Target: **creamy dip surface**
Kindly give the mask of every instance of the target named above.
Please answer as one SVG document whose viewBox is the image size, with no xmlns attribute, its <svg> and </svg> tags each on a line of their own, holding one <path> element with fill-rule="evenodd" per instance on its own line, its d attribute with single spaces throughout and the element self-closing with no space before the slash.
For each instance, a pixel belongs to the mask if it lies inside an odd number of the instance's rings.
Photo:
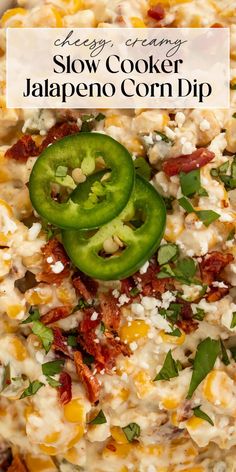
<svg viewBox="0 0 236 472">
<path fill-rule="evenodd" d="M 236 150 L 236 8 L 234 0 L 88 0 L 18 0 L 16 7 L 5 12 L 0 20 L 0 228 L 0 442 L 1 470 L 12 472 L 181 472 L 231 472 L 236 471 L 236 295 L 236 248 L 235 244 L 236 186 L 232 181 L 233 163 Z M 120 323 L 113 341 L 127 347 L 129 356 L 119 352 L 110 368 L 98 369 L 91 359 L 87 361 L 89 370 L 100 386 L 99 403 L 93 404 L 89 398 L 86 385 L 77 374 L 73 357 L 73 343 L 87 313 L 86 294 L 90 284 L 76 286 L 73 278 L 75 269 L 53 252 L 45 254 L 45 245 L 60 237 L 34 212 L 29 198 L 28 183 L 31 170 L 37 158 L 29 153 L 25 159 L 21 158 L 22 148 L 11 152 L 13 145 L 27 134 L 39 146 L 56 124 L 72 123 L 80 129 L 84 122 L 91 123 L 91 129 L 107 134 L 123 144 L 135 158 L 142 156 L 151 165 L 151 183 L 164 198 L 168 208 L 166 229 L 161 245 L 172 243 L 178 251 L 178 258 L 195 260 L 196 275 L 185 280 L 175 277 L 157 289 L 151 284 L 156 277 L 156 256 L 144 265 L 131 281 L 99 283 L 89 314 L 90 321 L 96 324 L 103 294 L 107 297 L 112 311 L 119 310 Z M 229 27 L 231 35 L 231 108 L 226 110 L 45 110 L 29 110 L 7 109 L 5 103 L 5 27 L 113 27 Z M 201 190 L 188 198 L 196 211 L 211 210 L 218 214 L 217 219 L 206 226 L 197 213 L 185 211 L 177 201 L 184 195 L 179 174 L 170 176 L 163 169 L 163 162 L 178 156 L 189 155 L 203 147 L 214 153 L 214 159 L 200 168 Z M 57 307 L 70 307 L 69 315 L 63 319 L 53 318 L 49 328 L 71 336 L 67 355 L 52 346 L 47 354 L 38 336 L 32 332 L 32 323 L 21 324 L 29 315 L 30 307 L 36 307 L 41 317 Z M 208 338 L 221 341 L 222 350 L 195 389 L 191 398 L 187 399 L 197 347 Z M 65 361 L 63 369 L 72 380 L 72 399 L 63 403 L 55 385 L 42 373 L 42 364 L 62 357 Z M 166 378 L 154 381 L 166 361 L 168 353 L 173 359 Z M 103 343 L 105 325 L 102 321 L 93 332 L 95 344 Z M 177 305 L 181 307 L 182 317 L 173 330 L 169 318 Z M 35 381 L 45 384 L 21 400 L 22 393 Z M 106 241 L 105 251 L 112 254 L 120 243 L 113 240 Z M 160 19 L 154 19 L 149 11 L 159 4 Z M 77 184 L 87 177 L 77 174 Z M 50 276 L 45 278 L 45 263 Z M 59 373 L 52 379 L 59 383 Z M 207 364 L 205 351 L 203 365 Z M 101 111 L 103 116 L 95 120 Z"/>
</svg>

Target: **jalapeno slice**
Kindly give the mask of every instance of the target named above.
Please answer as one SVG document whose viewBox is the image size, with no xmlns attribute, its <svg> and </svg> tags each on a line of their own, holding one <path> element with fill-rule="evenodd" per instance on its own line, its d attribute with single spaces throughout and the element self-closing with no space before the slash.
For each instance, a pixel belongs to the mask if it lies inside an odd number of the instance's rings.
<svg viewBox="0 0 236 472">
<path fill-rule="evenodd" d="M 134 182 L 134 167 L 131 155 L 123 146 L 112 138 L 100 133 L 80 133 L 65 138 L 48 147 L 38 158 L 31 173 L 29 184 L 30 197 L 33 206 L 40 215 L 51 223 L 61 228 L 90 229 L 97 228 L 116 217 L 125 207 L 132 193 Z M 97 171 L 101 162 L 109 173 L 109 179 L 104 181 L 101 186 L 91 193 L 88 201 L 75 201 L 74 196 L 68 193 L 68 187 L 73 190 L 76 185 L 70 174 L 74 169 L 81 168 L 82 172 L 87 176 Z M 64 202 L 55 201 L 55 188 L 57 189 L 59 183 L 64 190 Z"/>
<path fill-rule="evenodd" d="M 164 202 L 153 186 L 141 177 L 136 175 L 134 191 L 127 205 L 120 215 L 96 231 L 62 231 L 63 242 L 65 249 L 75 266 L 91 277 L 102 280 L 112 280 L 126 278 L 135 272 L 151 257 L 158 247 L 162 238 L 164 232 L 166 219 L 166 211 Z M 104 254 L 103 245 L 107 239 L 116 236 L 123 245 L 116 254 L 109 256 Z M 93 184 L 96 177 L 92 176 L 93 178 L 91 182 L 86 182 L 86 186 L 82 186 L 74 191 L 73 197 L 75 201 L 82 199 L 86 200 L 89 190 L 89 183 Z"/>
</svg>

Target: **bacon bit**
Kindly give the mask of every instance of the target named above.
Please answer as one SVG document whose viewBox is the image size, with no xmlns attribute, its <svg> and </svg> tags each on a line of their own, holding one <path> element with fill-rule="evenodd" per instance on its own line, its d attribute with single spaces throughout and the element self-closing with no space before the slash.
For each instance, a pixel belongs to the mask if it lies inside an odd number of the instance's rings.
<svg viewBox="0 0 236 472">
<path fill-rule="evenodd" d="M 78 351 L 77 350 L 74 354 L 74 359 L 77 373 L 80 379 L 86 388 L 90 402 L 93 403 L 97 402 L 99 400 L 100 386 L 98 379 L 94 376 L 88 366 L 83 363 L 82 354 Z"/>
<path fill-rule="evenodd" d="M 20 455 L 16 455 L 13 460 L 12 464 L 10 466 L 7 470 L 7 472 L 27 472 L 27 470 L 24 464 L 19 456 Z"/>
<path fill-rule="evenodd" d="M 114 325 L 119 327 L 117 316 L 115 320 L 111 317 L 104 318 L 100 312 L 98 312 L 98 316 L 96 320 L 91 320 L 91 316 L 95 310 L 91 309 L 85 309 L 84 317 L 79 326 L 79 343 L 85 351 L 94 357 L 96 365 L 98 371 L 105 369 L 109 373 L 115 365 L 116 358 L 121 354 L 128 356 L 132 353 L 131 352 L 127 345 L 126 345 L 118 339 L 116 339 L 116 334 L 110 330 Z M 97 343 L 97 337 L 96 330 L 101 322 L 103 321 L 106 328 L 103 339 L 99 339 Z M 105 320 L 106 318 L 107 322 L 110 326 L 107 325 Z"/>
<path fill-rule="evenodd" d="M 179 301 L 181 305 L 181 311 L 180 313 L 181 319 L 176 322 L 177 326 L 181 329 L 187 334 L 189 334 L 193 332 L 198 328 L 198 324 L 193 318 L 193 313 L 191 305 L 191 303 L 185 301 L 181 299 L 182 300 L 177 299 L 178 303 Z"/>
<path fill-rule="evenodd" d="M 52 346 L 54 350 L 62 352 L 65 356 L 72 357 L 72 355 L 67 344 L 67 340 L 65 336 L 63 334 L 60 328 L 56 327 L 57 328 L 53 328 L 53 333 L 54 337 L 53 344 Z"/>
<path fill-rule="evenodd" d="M 70 272 L 70 261 L 61 243 L 55 238 L 54 238 L 49 241 L 42 247 L 41 251 L 44 257 L 43 264 L 43 268 L 42 272 L 38 274 L 36 278 L 38 282 L 43 282 L 51 284 L 55 284 L 60 285 L 65 278 L 69 276 Z M 59 261 L 63 264 L 64 268 L 61 272 L 57 274 L 53 272 L 51 265 L 52 266 L 57 262 Z M 50 263 L 46 260 L 50 258 L 54 259 Z"/>
<path fill-rule="evenodd" d="M 40 153 L 51 144 L 55 143 L 58 140 L 69 135 L 71 135 L 79 132 L 79 128 L 75 122 L 65 122 L 63 123 L 57 123 L 49 130 L 47 135 L 41 144 L 40 149 Z"/>
<path fill-rule="evenodd" d="M 158 4 L 148 10 L 147 15 L 153 19 L 157 21 L 159 21 L 165 18 L 165 11 L 162 5 Z"/>
<path fill-rule="evenodd" d="M 138 272 L 132 276 L 136 282 L 137 283 L 141 285 L 142 289 L 142 293 L 144 296 L 148 296 L 161 294 L 165 292 L 166 288 L 166 286 L 170 283 L 171 279 L 169 278 L 159 279 L 158 280 L 156 276 L 160 269 L 156 261 L 151 261 L 146 272 L 147 273 L 141 274 Z"/>
<path fill-rule="evenodd" d="M 106 448 L 111 451 L 114 452 L 116 452 L 116 448 L 114 444 L 112 443 L 110 443 L 106 445 Z"/>
<path fill-rule="evenodd" d="M 46 325 L 56 322 L 62 319 L 66 318 L 71 315 L 71 313 L 72 309 L 70 305 L 67 305 L 63 306 L 59 306 L 50 310 L 44 315 L 40 318 L 40 321 Z"/>
<path fill-rule="evenodd" d="M 123 293 L 127 295 L 129 297 L 131 297 L 130 291 L 135 287 L 134 279 L 132 277 L 128 277 L 128 278 L 122 280 L 121 283 L 121 291 L 122 295 Z"/>
<path fill-rule="evenodd" d="M 72 282 L 74 287 L 79 293 L 86 301 L 90 301 L 96 296 L 98 287 L 98 283 L 95 280 L 79 271 L 78 270 L 74 276 L 73 275 Z"/>
<path fill-rule="evenodd" d="M 215 23 L 211 25 L 211 28 L 225 28 L 223 27 L 225 26 L 220 23 Z"/>
<path fill-rule="evenodd" d="M 63 406 L 70 402 L 72 398 L 72 383 L 70 375 L 66 372 L 61 372 L 60 374 L 59 381 L 61 385 L 62 386 L 58 387 L 58 391 L 60 402 Z"/>
<path fill-rule="evenodd" d="M 169 159 L 163 163 L 163 172 L 170 177 L 178 174 L 181 172 L 187 173 L 191 171 L 202 167 L 211 161 L 215 157 L 214 153 L 204 148 L 200 148 L 188 155 L 184 155 Z"/>
<path fill-rule="evenodd" d="M 108 293 L 101 293 L 99 294 L 99 298 L 102 316 L 102 320 L 104 323 L 106 328 L 112 330 L 117 331 L 119 327 L 121 318 L 121 312 L 119 306 L 118 308 L 117 300 L 112 294 L 110 290 Z"/>
<path fill-rule="evenodd" d="M 84 309 L 84 316 L 80 324 L 80 331 L 83 333 L 87 333 L 88 331 L 96 329 L 96 328 L 100 323 L 102 318 L 100 313 L 98 313 L 98 316 L 96 320 L 91 320 L 91 317 L 95 310 L 92 308 L 86 308 L 88 309 Z"/>
<path fill-rule="evenodd" d="M 209 293 L 207 294 L 206 299 L 209 303 L 210 303 L 221 300 L 223 297 L 227 295 L 229 291 L 229 287 L 211 287 L 211 289 Z"/>
<path fill-rule="evenodd" d="M 199 265 L 202 279 L 205 284 L 211 285 L 213 281 L 217 280 L 221 273 L 224 268 L 235 259 L 231 253 L 226 253 L 224 254 L 215 250 L 214 252 L 205 255 Z"/>
<path fill-rule="evenodd" d="M 6 151 L 5 156 L 6 157 L 21 162 L 25 162 L 27 161 L 29 157 L 37 156 L 39 153 L 39 149 L 36 144 L 35 142 L 30 135 L 24 135 L 10 148 Z"/>
</svg>

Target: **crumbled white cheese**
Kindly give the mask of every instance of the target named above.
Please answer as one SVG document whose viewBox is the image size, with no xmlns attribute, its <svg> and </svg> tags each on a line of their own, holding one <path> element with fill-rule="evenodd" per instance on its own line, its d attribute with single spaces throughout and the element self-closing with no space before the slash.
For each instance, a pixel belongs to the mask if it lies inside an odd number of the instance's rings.
<svg viewBox="0 0 236 472">
<path fill-rule="evenodd" d="M 4 253 L 2 257 L 4 259 L 2 260 L 8 261 L 6 260 L 11 260 L 11 255 L 8 253 Z"/>
<path fill-rule="evenodd" d="M 196 150 L 195 144 L 194 146 L 190 141 L 187 141 L 183 143 L 182 148 L 182 153 L 183 155 L 187 155 L 190 154 Z"/>
<path fill-rule="evenodd" d="M 162 294 L 162 308 L 167 309 L 168 309 L 169 306 L 172 301 L 173 303 L 176 299 L 175 295 L 171 292 L 170 291 L 166 291 L 166 292 Z"/>
<path fill-rule="evenodd" d="M 57 261 L 55 264 L 51 265 L 52 272 L 56 274 L 57 274 L 61 273 L 64 269 L 64 266 L 61 261 Z"/>
<path fill-rule="evenodd" d="M 177 112 L 175 116 L 175 120 L 179 128 L 181 128 L 184 123 L 186 118 L 185 117 L 184 113 L 182 112 Z"/>
<path fill-rule="evenodd" d="M 219 221 L 224 222 L 233 222 L 233 220 L 234 220 L 232 216 L 227 213 L 224 213 L 223 215 L 222 213 L 219 219 Z"/>
<path fill-rule="evenodd" d="M 42 228 L 42 225 L 40 223 L 36 222 L 35 224 L 34 222 L 30 229 L 29 227 L 28 234 L 28 239 L 31 241 L 36 240 Z"/>
<path fill-rule="evenodd" d="M 37 351 L 35 355 L 37 361 L 41 364 L 45 363 L 44 362 L 44 359 L 45 357 L 42 352 L 38 351 Z"/>
<path fill-rule="evenodd" d="M 132 351 L 135 351 L 138 347 L 137 343 L 134 341 L 135 342 L 131 342 L 129 346 Z"/>
<path fill-rule="evenodd" d="M 90 318 L 92 320 L 90 321 L 94 321 L 97 320 L 98 316 L 98 313 L 95 311 L 94 311 Z"/>
<path fill-rule="evenodd" d="M 221 282 L 217 281 L 213 281 L 212 284 L 213 287 L 224 288 L 228 288 L 228 287 L 222 280 Z"/>
<path fill-rule="evenodd" d="M 171 140 L 175 140 L 176 136 L 176 134 L 170 127 L 166 126 L 165 129 L 165 133 L 168 139 L 169 138 Z"/>
<path fill-rule="evenodd" d="M 49 258 L 48 256 L 46 260 L 50 265 L 53 261 L 53 257 L 49 256 Z"/>
<path fill-rule="evenodd" d="M 200 130 L 204 132 L 204 131 L 208 131 L 210 129 L 210 125 L 209 121 L 208 121 L 205 119 L 203 119 L 200 123 Z"/>
<path fill-rule="evenodd" d="M 147 145 L 152 145 L 154 144 L 153 137 L 152 133 L 148 134 L 150 135 L 143 136 L 143 140 L 146 145 L 149 146 Z"/>
<path fill-rule="evenodd" d="M 130 301 L 129 297 L 125 294 L 121 294 L 123 295 L 120 295 L 118 299 L 119 305 L 120 306 L 122 306 Z"/>
<path fill-rule="evenodd" d="M 143 306 L 145 310 L 151 310 L 155 308 L 156 308 L 157 304 L 157 300 L 153 297 L 144 296 L 142 299 L 141 303 Z"/>
<path fill-rule="evenodd" d="M 131 309 L 132 313 L 133 313 L 138 316 L 144 316 L 144 306 L 143 308 L 142 304 L 138 303 L 132 303 L 131 305 Z"/>
<path fill-rule="evenodd" d="M 115 288 L 112 292 L 112 294 L 115 298 L 119 298 L 120 294 L 120 292 L 116 289 Z"/>
<path fill-rule="evenodd" d="M 147 272 L 149 265 L 149 261 L 146 261 L 148 262 L 144 262 L 146 263 L 141 267 L 139 271 L 141 275 L 142 274 L 145 274 Z"/>
</svg>

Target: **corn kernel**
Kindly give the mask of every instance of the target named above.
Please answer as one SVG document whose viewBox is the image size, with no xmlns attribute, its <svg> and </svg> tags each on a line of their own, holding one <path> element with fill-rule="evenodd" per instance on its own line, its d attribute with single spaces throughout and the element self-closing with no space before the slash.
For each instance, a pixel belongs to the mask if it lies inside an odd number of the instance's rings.
<svg viewBox="0 0 236 472">
<path fill-rule="evenodd" d="M 147 395 L 153 390 L 154 386 L 148 373 L 143 370 L 141 371 L 140 371 L 134 375 L 133 379 L 137 394 L 139 398 L 143 398 Z"/>
<path fill-rule="evenodd" d="M 139 339 L 147 337 L 149 331 L 149 327 L 145 321 L 143 320 L 135 320 L 122 326 L 119 334 L 122 341 L 130 343 Z"/>
<path fill-rule="evenodd" d="M 68 289 L 64 288 L 61 288 L 57 289 L 57 294 L 59 301 L 65 304 L 70 304 L 72 301 L 72 294 Z"/>
<path fill-rule="evenodd" d="M 58 449 L 52 446 L 47 446 L 43 444 L 39 444 L 39 447 L 42 452 L 47 455 L 52 456 L 57 455 L 59 453 Z"/>
<path fill-rule="evenodd" d="M 51 10 L 55 19 L 55 25 L 53 25 L 57 28 L 63 27 L 64 23 L 63 24 L 63 19 L 61 14 L 57 8 L 53 6 L 51 6 Z"/>
<path fill-rule="evenodd" d="M 25 296 L 26 300 L 32 305 L 46 304 L 50 302 L 52 299 L 52 295 L 48 293 L 46 293 L 35 291 L 33 289 L 33 291 L 26 293 Z"/>
<path fill-rule="evenodd" d="M 178 217 L 180 216 L 176 217 L 175 215 L 167 215 L 166 227 L 165 234 L 165 239 L 169 242 L 175 242 L 182 233 L 184 231 L 184 227 L 183 220 Z"/>
<path fill-rule="evenodd" d="M 58 441 L 60 437 L 60 432 L 56 432 L 56 431 L 52 433 L 47 435 L 44 440 L 46 444 L 49 444 L 54 443 Z"/>
<path fill-rule="evenodd" d="M 163 407 L 169 410 L 174 409 L 176 409 L 179 405 L 180 402 L 174 398 L 166 398 L 164 399 L 163 399 L 161 403 L 162 403 Z"/>
<path fill-rule="evenodd" d="M 181 345 L 184 343 L 186 337 L 184 332 L 181 332 L 181 336 L 173 336 L 166 333 L 165 332 L 164 330 L 161 330 L 159 333 L 163 341 L 170 344 Z"/>
<path fill-rule="evenodd" d="M 116 426 L 112 427 L 111 428 L 111 434 L 114 440 L 119 444 L 127 444 L 128 442 L 128 441 L 123 431 L 120 427 Z"/>
<path fill-rule="evenodd" d="M 64 410 L 64 414 L 65 418 L 68 422 L 75 423 L 81 423 L 83 424 L 85 420 L 85 414 L 83 405 L 80 399 L 74 399 L 69 402 L 69 403 L 65 405 Z"/>
<path fill-rule="evenodd" d="M 10 349 L 13 356 L 17 361 L 21 361 L 25 360 L 27 356 L 27 352 L 25 347 L 19 338 L 15 337 L 13 337 L 10 344 Z"/>
<path fill-rule="evenodd" d="M 203 387 L 203 394 L 208 401 L 214 404 L 217 402 L 222 408 L 227 408 L 231 400 L 234 382 L 224 371 L 212 370 L 207 376 L 204 382 Z"/>
<path fill-rule="evenodd" d="M 23 308 L 23 306 L 19 304 L 15 304 L 17 305 L 12 305 L 8 306 L 6 310 L 8 317 L 12 319 L 16 319 L 18 315 L 22 312 Z"/>
<path fill-rule="evenodd" d="M 140 445 L 139 443 L 138 448 L 138 450 L 143 453 L 149 456 L 154 456 L 159 457 L 163 454 L 164 450 L 164 449 L 163 445 L 159 444 L 145 445 Z"/>
<path fill-rule="evenodd" d="M 76 448 L 72 447 L 74 448 L 69 449 L 64 455 L 64 459 L 65 459 L 72 464 L 77 465 L 78 465 L 80 457 L 80 455 L 76 449 Z"/>
<path fill-rule="evenodd" d="M 194 28 L 200 28 L 202 25 L 202 20 L 201 16 L 197 15 L 193 15 L 193 16 L 190 23 L 189 27 Z"/>
<path fill-rule="evenodd" d="M 120 116 L 115 114 L 114 114 L 106 117 L 105 122 L 105 128 L 107 128 L 111 126 L 122 127 L 122 121 Z"/>
<path fill-rule="evenodd" d="M 177 417 L 177 413 L 175 412 L 174 411 L 171 415 L 171 423 L 175 426 L 177 427 L 179 425 Z"/>
<path fill-rule="evenodd" d="M 13 211 L 10 205 L 4 200 L 0 199 L 0 206 L 2 206 L 6 209 L 7 209 L 8 216 L 13 216 Z"/>
<path fill-rule="evenodd" d="M 57 468 L 51 458 L 44 458 L 36 456 L 34 456 L 30 454 L 26 454 L 24 457 L 25 462 L 27 467 L 28 472 L 52 472 L 57 471 Z"/>
<path fill-rule="evenodd" d="M 77 425 L 76 428 L 76 433 L 74 437 L 69 441 L 68 445 L 68 449 L 69 449 L 76 445 L 83 436 L 84 434 L 84 427 L 81 425 Z"/>
<path fill-rule="evenodd" d="M 108 442 L 103 451 L 103 458 L 110 458 L 112 455 L 113 457 L 126 458 L 129 454 L 130 452 L 133 447 L 134 446 L 129 443 L 130 444 L 119 444 L 117 443 L 113 440 L 112 440 Z"/>
<path fill-rule="evenodd" d="M 22 20 L 19 19 L 20 16 L 24 16 L 23 17 L 27 14 L 27 10 L 23 8 L 14 8 L 6 11 L 3 15 L 0 21 L 0 25 L 3 29 L 6 25 L 8 22 L 7 27 L 11 26 L 15 27 L 23 25 L 22 24 Z M 19 18 L 14 20 L 16 21 L 10 21 L 9 23 L 9 20 L 13 20 L 16 16 Z"/>
<path fill-rule="evenodd" d="M 183 471 L 180 472 L 205 472 L 205 468 L 199 467 L 195 467 L 191 468 L 187 468 L 181 470 Z"/>
<path fill-rule="evenodd" d="M 144 155 L 144 149 L 143 145 L 139 139 L 137 138 L 132 138 L 132 139 L 127 141 L 126 144 L 126 145 L 128 149 L 131 153 L 139 153 L 141 156 Z"/>
<path fill-rule="evenodd" d="M 134 28 L 146 28 L 146 25 L 142 19 L 137 17 L 131 17 L 130 19 L 131 23 Z"/>
<path fill-rule="evenodd" d="M 187 420 L 186 425 L 186 426 L 192 430 L 193 430 L 197 429 L 203 425 L 204 425 L 205 421 L 203 419 L 193 416 L 191 418 Z"/>
</svg>

